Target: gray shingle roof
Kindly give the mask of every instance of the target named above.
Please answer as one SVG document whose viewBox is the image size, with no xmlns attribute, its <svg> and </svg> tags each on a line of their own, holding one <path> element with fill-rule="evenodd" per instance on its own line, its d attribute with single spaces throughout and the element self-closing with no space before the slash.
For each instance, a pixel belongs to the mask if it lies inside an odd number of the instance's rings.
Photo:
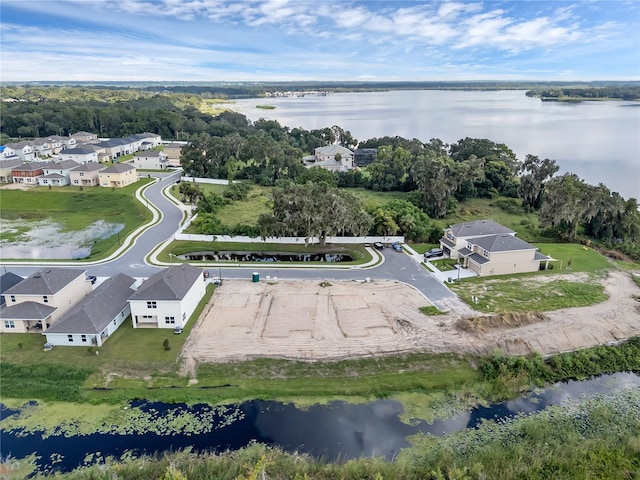
<svg viewBox="0 0 640 480">
<path fill-rule="evenodd" d="M 160 157 L 161 151 L 149 150 L 148 151 L 140 152 L 139 151 L 136 155 L 136 157 Z"/>
<path fill-rule="evenodd" d="M 458 252 L 460 255 L 465 256 L 469 255 L 473 253 L 473 251 L 465 247 L 465 248 L 460 249 Z"/>
<path fill-rule="evenodd" d="M 60 155 L 86 155 L 95 153 L 95 149 L 94 148 L 90 148 L 83 146 L 76 146 L 78 147 L 65 149 L 60 152 Z"/>
<path fill-rule="evenodd" d="M 182 300 L 195 282 L 203 279 L 203 270 L 185 263 L 180 265 L 170 267 L 149 277 L 130 298 L 130 300 Z"/>
<path fill-rule="evenodd" d="M 131 170 L 135 169 L 135 167 L 129 164 L 123 163 L 116 163 L 106 168 L 101 172 L 99 173 L 122 173 Z"/>
<path fill-rule="evenodd" d="M 17 275 L 11 272 L 7 272 L 0 277 L 0 295 L 1 295 L 7 290 L 22 281 L 23 277 Z M 0 305 L 4 305 L 5 301 L 4 296 L 0 296 L 0 301 Z"/>
<path fill-rule="evenodd" d="M 536 247 L 512 235 L 506 234 L 501 235 L 495 235 L 483 237 L 471 238 L 467 240 L 470 243 L 477 245 L 490 252 L 516 251 L 521 250 L 536 250 Z"/>
<path fill-rule="evenodd" d="M 488 261 L 490 260 L 476 253 L 471 254 L 468 258 L 472 260 L 476 263 L 480 265 L 490 262 Z"/>
<path fill-rule="evenodd" d="M 88 172 L 101 170 L 105 168 L 104 166 L 96 162 L 88 162 L 84 164 L 72 169 L 72 171 L 76 172 L 81 171 L 86 171 Z"/>
<path fill-rule="evenodd" d="M 17 159 L 10 159 L 0 160 L 0 168 L 13 168 L 22 164 L 24 162 L 23 161 L 16 158 Z"/>
<path fill-rule="evenodd" d="M 65 177 L 66 176 L 56 173 L 52 173 L 44 176 L 41 178 L 48 179 L 64 179 Z"/>
<path fill-rule="evenodd" d="M 541 260 L 551 260 L 551 257 L 545 255 L 539 252 L 535 252 L 534 261 Z"/>
<path fill-rule="evenodd" d="M 50 168 L 71 169 L 76 167 L 80 165 L 79 163 L 73 160 L 61 160 L 63 161 L 55 162 L 54 165 L 49 167 Z"/>
<path fill-rule="evenodd" d="M 491 220 L 478 220 L 469 222 L 454 224 L 449 227 L 455 237 L 462 237 L 490 235 L 513 234 L 516 232 Z"/>
<path fill-rule="evenodd" d="M 45 167 L 51 163 L 52 162 L 27 162 L 29 163 L 24 163 L 12 169 L 12 170 L 19 171 L 34 171 L 40 169 L 47 168 Z"/>
<path fill-rule="evenodd" d="M 22 302 L 8 307 L 4 305 L 0 310 L 0 317 L 4 320 L 45 320 L 58 308 L 31 301 L 26 302 Z"/>
<path fill-rule="evenodd" d="M 51 295 L 56 293 L 73 281 L 80 275 L 84 276 L 85 270 L 64 268 L 46 267 L 34 273 L 19 283 L 7 290 L 4 294 L 47 295 Z"/>
<path fill-rule="evenodd" d="M 127 305 L 127 300 L 135 291 L 130 287 L 135 283 L 135 279 L 124 274 L 120 273 L 106 280 L 49 328 L 47 332 L 52 333 L 75 334 L 100 334 Z"/>
</svg>

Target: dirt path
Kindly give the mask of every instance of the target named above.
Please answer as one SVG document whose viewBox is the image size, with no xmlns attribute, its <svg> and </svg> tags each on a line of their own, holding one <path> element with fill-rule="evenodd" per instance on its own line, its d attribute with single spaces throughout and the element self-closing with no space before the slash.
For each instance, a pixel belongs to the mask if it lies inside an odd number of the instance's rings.
<svg viewBox="0 0 640 480">
<path fill-rule="evenodd" d="M 549 312 L 547 321 L 511 329 L 496 329 L 480 333 L 465 333 L 455 327 L 456 321 L 473 313 L 468 307 L 444 315 L 426 316 L 417 309 L 430 304 L 419 292 L 403 284 L 391 281 L 363 282 L 334 282 L 331 286 L 321 287 L 317 281 L 281 281 L 276 284 L 227 279 L 216 291 L 211 302 L 195 326 L 182 351 L 185 373 L 194 372 L 197 363 L 268 357 L 312 360 L 349 358 L 367 355 L 416 351 L 439 352 L 488 353 L 496 347 L 509 353 L 522 354 L 533 350 L 547 354 L 607 343 L 640 334 L 640 302 L 631 297 L 640 294 L 640 290 L 626 274 L 613 271 L 604 281 L 609 300 L 597 305 Z"/>
</svg>

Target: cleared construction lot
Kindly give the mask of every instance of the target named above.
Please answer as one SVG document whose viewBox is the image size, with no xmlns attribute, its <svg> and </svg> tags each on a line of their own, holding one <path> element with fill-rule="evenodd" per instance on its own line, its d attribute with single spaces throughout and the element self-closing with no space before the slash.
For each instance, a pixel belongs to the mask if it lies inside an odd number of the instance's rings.
<svg viewBox="0 0 640 480">
<path fill-rule="evenodd" d="M 197 361 L 215 361 L 263 356 L 289 358 L 340 358 L 406 350 L 410 345 L 415 347 L 414 336 L 420 325 L 426 326 L 433 321 L 419 312 L 419 307 L 430 305 L 418 291 L 401 283 L 387 281 L 365 282 L 334 282 L 323 287 L 318 281 L 281 281 L 276 283 L 227 280 L 216 291 L 210 303 L 194 328 L 183 350 L 183 357 Z"/>
</svg>

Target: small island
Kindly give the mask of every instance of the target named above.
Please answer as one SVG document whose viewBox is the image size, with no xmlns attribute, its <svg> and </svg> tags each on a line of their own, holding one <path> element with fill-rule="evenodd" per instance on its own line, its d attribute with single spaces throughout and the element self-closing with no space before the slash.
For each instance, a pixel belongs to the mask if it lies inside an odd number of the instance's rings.
<svg viewBox="0 0 640 480">
<path fill-rule="evenodd" d="M 256 105 L 256 108 L 270 110 L 274 109 L 277 107 L 270 105 Z"/>
</svg>

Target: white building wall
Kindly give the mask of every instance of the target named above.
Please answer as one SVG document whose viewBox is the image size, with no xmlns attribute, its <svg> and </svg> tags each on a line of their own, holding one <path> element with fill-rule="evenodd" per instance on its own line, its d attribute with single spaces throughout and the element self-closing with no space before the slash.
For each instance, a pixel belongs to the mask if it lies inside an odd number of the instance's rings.
<svg viewBox="0 0 640 480">
<path fill-rule="evenodd" d="M 48 333 L 43 333 L 46 337 L 47 342 L 55 346 L 94 346 L 101 347 L 107 338 L 113 334 L 122 324 L 130 314 L 130 306 L 128 303 L 125 308 L 111 321 L 101 334 L 88 334 L 84 334 Z M 68 339 L 71 335 L 71 341 Z"/>
</svg>

